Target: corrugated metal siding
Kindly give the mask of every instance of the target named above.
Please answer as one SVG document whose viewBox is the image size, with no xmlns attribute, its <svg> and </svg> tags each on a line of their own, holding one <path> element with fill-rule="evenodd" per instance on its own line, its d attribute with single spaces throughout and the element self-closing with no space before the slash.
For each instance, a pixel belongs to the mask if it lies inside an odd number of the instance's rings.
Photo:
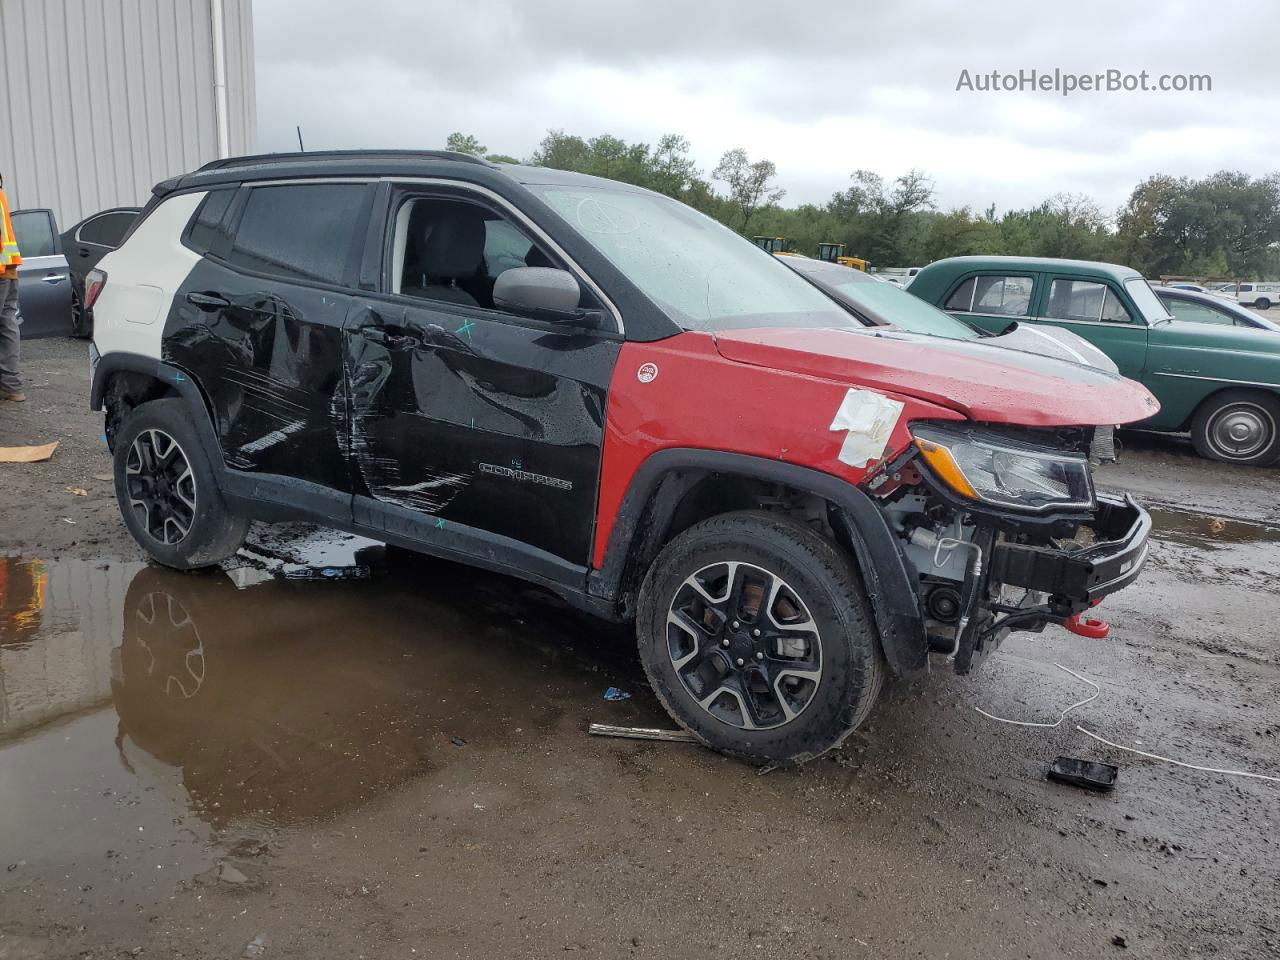
<svg viewBox="0 0 1280 960">
<path fill-rule="evenodd" d="M 0 169 L 12 207 L 52 207 L 63 229 L 95 211 L 114 206 L 144 204 L 155 182 L 191 170 L 216 157 L 210 0 L 0 0 Z M 224 0 L 230 145 L 233 155 L 256 151 L 256 97 L 253 60 L 252 0 Z"/>
</svg>

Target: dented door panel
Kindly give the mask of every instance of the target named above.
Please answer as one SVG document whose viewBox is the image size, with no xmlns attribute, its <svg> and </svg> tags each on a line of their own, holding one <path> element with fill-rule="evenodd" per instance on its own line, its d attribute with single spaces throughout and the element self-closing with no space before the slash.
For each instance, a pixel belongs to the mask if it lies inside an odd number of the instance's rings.
<svg viewBox="0 0 1280 960">
<path fill-rule="evenodd" d="M 356 495 L 373 499 L 383 510 L 363 510 L 357 498 L 356 512 L 392 523 L 399 510 L 430 516 L 438 529 L 454 523 L 525 543 L 575 564 L 586 564 L 590 546 L 604 428 L 606 390 L 621 343 L 615 337 L 575 328 L 494 319 L 494 312 L 443 304 L 370 300 L 357 301 L 347 325 L 348 364 L 351 378 L 351 450 Z"/>
<path fill-rule="evenodd" d="M 334 491 L 351 492 L 351 480 L 345 456 L 346 406 L 342 350 L 342 325 L 351 299 L 346 295 L 277 279 L 265 280 L 242 274 L 205 258 L 198 263 L 178 293 L 166 323 L 163 345 L 164 361 L 189 372 L 209 400 L 226 464 L 232 469 L 287 477 L 318 484 Z"/>
</svg>

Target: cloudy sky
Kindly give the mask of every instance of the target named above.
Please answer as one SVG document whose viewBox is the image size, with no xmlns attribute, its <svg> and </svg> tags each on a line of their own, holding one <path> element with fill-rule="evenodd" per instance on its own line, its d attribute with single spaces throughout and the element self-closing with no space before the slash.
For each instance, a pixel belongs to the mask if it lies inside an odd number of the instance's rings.
<svg viewBox="0 0 1280 960">
<path fill-rule="evenodd" d="M 892 177 L 912 166 L 933 176 L 940 206 L 1025 206 L 1060 191 L 1089 193 L 1108 209 L 1122 204 L 1135 182 L 1155 172 L 1198 177 L 1225 167 L 1260 175 L 1280 169 L 1280 118 L 1275 97 L 1280 71 L 1272 2 L 1199 2 L 954 3 L 947 0 L 882 3 L 731 0 L 340 0 L 254 0 L 260 149 L 295 149 L 294 124 L 301 124 L 308 149 L 366 146 L 439 148 L 452 130 L 472 133 L 492 151 L 526 157 L 549 128 L 652 142 L 668 131 L 686 136 L 705 171 L 732 146 L 775 161 L 788 203 L 823 202 L 859 167 Z M 957 92 L 960 74 L 1055 70 L 1080 74 L 1104 72 L 1211 75 L 1212 92 Z"/>
</svg>

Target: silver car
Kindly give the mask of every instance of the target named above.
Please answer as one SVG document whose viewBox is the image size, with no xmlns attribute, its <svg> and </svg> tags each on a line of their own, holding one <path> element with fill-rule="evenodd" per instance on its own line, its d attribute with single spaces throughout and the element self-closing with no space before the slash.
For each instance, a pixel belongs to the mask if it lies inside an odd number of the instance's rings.
<svg viewBox="0 0 1280 960">
<path fill-rule="evenodd" d="M 777 257 L 842 305 L 870 328 L 880 328 L 888 335 L 928 335 L 975 342 L 982 349 L 989 347 L 1011 349 L 1069 361 L 1119 375 L 1119 368 L 1111 358 L 1079 335 L 1053 326 L 1013 321 L 998 334 L 991 334 L 913 296 L 893 283 L 877 282 L 873 276 L 842 265 L 796 256 Z M 1113 427 L 1100 427 L 1095 430 L 1091 454 L 1096 460 L 1116 460 Z"/>
</svg>

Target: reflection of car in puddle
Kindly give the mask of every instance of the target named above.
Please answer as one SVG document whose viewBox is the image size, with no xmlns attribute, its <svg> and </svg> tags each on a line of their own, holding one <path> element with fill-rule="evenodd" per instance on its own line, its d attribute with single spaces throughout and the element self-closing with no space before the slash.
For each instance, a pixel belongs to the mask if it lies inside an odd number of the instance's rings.
<svg viewBox="0 0 1280 960">
<path fill-rule="evenodd" d="M 403 571 L 355 584 L 269 581 L 238 591 L 225 574 L 191 575 L 147 567 L 130 584 L 124 607 L 124 633 L 112 687 L 123 739 L 180 769 L 196 810 L 212 821 L 248 816 L 274 824 L 328 816 L 419 774 L 463 757 L 450 738 L 461 737 L 471 751 L 499 743 L 507 751 L 542 738 L 563 721 L 579 736 L 602 682 L 574 651 L 573 635 L 591 629 L 573 615 L 512 599 L 508 587 L 489 590 L 484 576 L 434 566 L 428 571 Z M 497 603 L 520 607 L 497 619 L 491 615 Z"/>
</svg>

